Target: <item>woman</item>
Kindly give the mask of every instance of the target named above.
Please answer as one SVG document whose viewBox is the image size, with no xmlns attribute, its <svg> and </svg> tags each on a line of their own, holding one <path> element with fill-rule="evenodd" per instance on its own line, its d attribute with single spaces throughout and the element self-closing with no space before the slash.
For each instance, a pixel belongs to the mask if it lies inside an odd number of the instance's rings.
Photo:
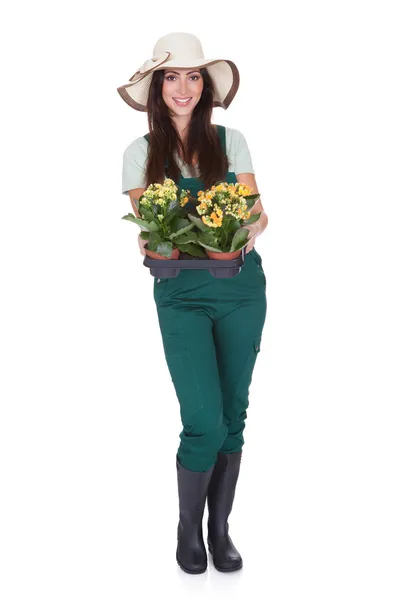
<svg viewBox="0 0 400 600">
<path fill-rule="evenodd" d="M 249 388 L 260 345 L 266 314 L 266 281 L 260 256 L 254 248 L 255 238 L 265 229 L 268 219 L 259 200 L 250 212 L 262 212 L 258 221 L 248 227 L 250 240 L 246 247 L 245 263 L 236 277 L 215 279 L 208 270 L 182 269 L 176 278 L 154 279 L 154 295 L 166 359 L 179 401 L 183 428 L 176 457 L 179 503 L 178 541 L 176 559 L 181 568 L 188 573 L 203 573 L 208 565 L 202 530 L 202 521 L 206 500 L 208 505 L 208 545 L 215 567 L 221 571 L 232 571 L 242 567 L 243 562 L 228 533 L 228 517 L 232 508 L 241 460 Z M 237 130 L 211 124 L 213 106 L 228 107 L 236 94 L 239 84 L 239 73 L 233 61 L 204 58 L 201 44 L 196 36 L 186 33 L 172 33 L 161 38 L 154 47 L 153 58 L 145 62 L 127 84 L 117 89 L 120 95 L 134 109 L 148 112 L 149 133 L 133 141 L 124 152 L 123 171 L 123 193 L 130 196 L 134 212 L 138 217 L 137 202 L 150 183 L 163 182 L 165 176 L 171 177 L 181 189 L 190 189 L 193 197 L 218 181 L 242 182 L 258 193 L 249 151 L 243 135 Z M 195 214 L 195 206 L 187 203 L 186 208 Z"/>
</svg>

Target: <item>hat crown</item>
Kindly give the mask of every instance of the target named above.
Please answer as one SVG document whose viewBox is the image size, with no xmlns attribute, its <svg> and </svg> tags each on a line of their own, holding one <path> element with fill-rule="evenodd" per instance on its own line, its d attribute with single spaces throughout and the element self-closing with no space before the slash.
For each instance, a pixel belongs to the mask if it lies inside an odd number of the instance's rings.
<svg viewBox="0 0 400 600">
<path fill-rule="evenodd" d="M 203 59 L 204 57 L 202 46 L 199 38 L 192 34 L 184 32 L 174 32 L 164 36 L 157 41 L 154 47 L 153 54 L 153 58 L 159 57 L 163 52 L 169 52 L 170 54 L 169 60 L 180 60 L 184 59 L 186 61 L 194 59 Z"/>
</svg>

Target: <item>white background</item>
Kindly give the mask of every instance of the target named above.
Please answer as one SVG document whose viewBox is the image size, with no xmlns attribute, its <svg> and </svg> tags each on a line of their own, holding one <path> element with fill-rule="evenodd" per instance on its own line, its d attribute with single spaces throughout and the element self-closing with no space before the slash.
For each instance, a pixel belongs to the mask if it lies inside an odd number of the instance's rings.
<svg viewBox="0 0 400 600">
<path fill-rule="evenodd" d="M 163 597 L 266 598 L 273 600 L 399 599 L 400 518 L 399 461 L 399 160 L 400 156 L 399 22 L 396 2 L 343 1 L 203 2 L 181 4 L 112 2 L 10 3 L 2 18 L 1 203 L 1 408 L 0 439 L 1 599 L 142 599 Z M 152 54 L 157 38 L 174 31 L 187 31 L 200 37 L 206 57 L 232 59 L 241 75 L 239 91 L 228 110 L 215 108 L 212 121 L 239 129 L 247 139 L 269 225 L 256 244 L 267 279 L 268 313 L 251 389 L 242 465 L 229 531 L 244 560 L 243 570 L 229 574 L 218 573 L 211 564 L 204 575 L 186 575 L 175 562 L 178 511 L 175 460 L 180 424 L 179 407 L 164 358 L 153 295 L 153 279 L 143 265 L 137 242 L 138 227 L 120 218 L 132 210 L 128 198 L 121 193 L 122 152 L 133 139 L 148 132 L 147 114 L 132 110 L 116 92 Z"/>
</svg>

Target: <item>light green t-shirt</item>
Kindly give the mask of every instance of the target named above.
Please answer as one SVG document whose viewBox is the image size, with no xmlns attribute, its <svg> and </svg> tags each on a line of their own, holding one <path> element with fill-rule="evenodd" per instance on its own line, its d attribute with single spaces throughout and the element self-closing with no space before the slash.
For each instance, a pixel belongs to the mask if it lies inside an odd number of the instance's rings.
<svg viewBox="0 0 400 600">
<path fill-rule="evenodd" d="M 135 139 L 125 150 L 123 156 L 122 183 L 122 193 L 128 196 L 128 190 L 139 188 L 145 188 L 145 173 L 148 149 L 148 142 L 143 136 Z M 229 171 L 233 172 L 237 175 L 243 173 L 254 173 L 251 157 L 245 137 L 239 130 L 225 126 L 226 134 L 226 152 L 229 163 Z M 175 159 L 181 171 L 183 177 L 188 178 L 192 176 L 189 171 L 188 167 L 177 153 L 175 153 Z M 195 177 L 199 176 L 199 169 L 197 165 L 195 168 Z"/>
</svg>

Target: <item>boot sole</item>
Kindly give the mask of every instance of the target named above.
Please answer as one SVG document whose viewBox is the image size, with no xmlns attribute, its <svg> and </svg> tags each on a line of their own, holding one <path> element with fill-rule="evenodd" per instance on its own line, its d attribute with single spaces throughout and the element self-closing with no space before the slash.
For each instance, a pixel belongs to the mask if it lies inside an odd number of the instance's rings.
<svg viewBox="0 0 400 600">
<path fill-rule="evenodd" d="M 208 542 L 208 548 L 211 555 L 213 559 L 213 564 L 216 569 L 217 570 L 221 572 L 230 572 L 238 570 L 242 568 L 243 566 L 243 562 L 242 560 L 239 564 L 224 568 L 224 567 L 217 566 L 215 562 L 210 544 Z"/>
<path fill-rule="evenodd" d="M 189 574 L 200 574 L 204 573 L 207 569 L 207 566 L 201 570 L 191 570 L 183 566 L 180 562 L 178 558 L 178 554 L 176 552 L 176 559 L 178 564 L 182 570 Z"/>
</svg>

